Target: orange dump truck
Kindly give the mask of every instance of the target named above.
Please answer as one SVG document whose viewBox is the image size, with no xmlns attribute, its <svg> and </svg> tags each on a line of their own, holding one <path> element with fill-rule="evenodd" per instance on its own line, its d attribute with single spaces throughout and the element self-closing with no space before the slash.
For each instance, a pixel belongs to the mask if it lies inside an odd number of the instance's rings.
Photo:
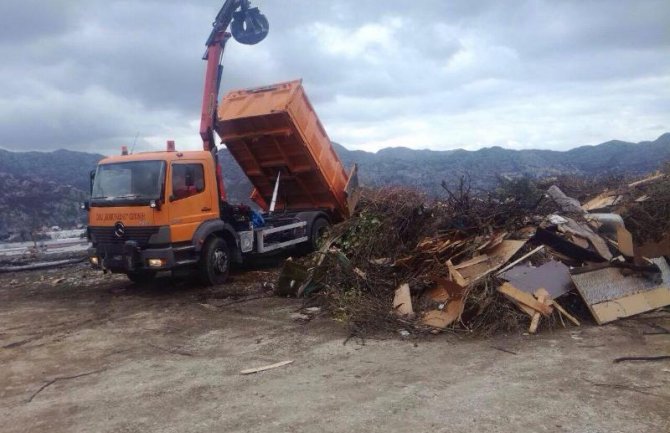
<svg viewBox="0 0 670 433">
<path fill-rule="evenodd" d="M 252 257 L 289 248 L 313 249 L 320 236 L 329 224 L 349 218 L 357 199 L 357 176 L 355 167 L 347 174 L 298 80 L 260 88 L 235 91 L 223 97 L 213 127 L 255 187 L 253 198 L 263 210 L 259 213 L 246 206 L 229 204 L 224 198 L 217 177 L 217 163 L 212 151 L 178 152 L 170 141 L 166 151 L 108 157 L 100 161 L 93 179 L 91 198 L 87 205 L 89 212 L 90 261 L 94 266 L 127 274 L 132 281 L 144 282 L 153 278 L 158 271 L 195 268 L 206 284 L 221 284 L 227 279 L 230 263 L 239 263 Z"/>
</svg>

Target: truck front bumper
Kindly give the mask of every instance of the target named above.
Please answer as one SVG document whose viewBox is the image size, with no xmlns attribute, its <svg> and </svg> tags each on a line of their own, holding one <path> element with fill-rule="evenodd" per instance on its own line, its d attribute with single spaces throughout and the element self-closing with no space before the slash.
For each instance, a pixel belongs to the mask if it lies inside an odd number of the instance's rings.
<svg viewBox="0 0 670 433">
<path fill-rule="evenodd" d="M 88 255 L 90 263 L 95 267 L 121 273 L 134 272 L 144 270 L 149 270 L 158 271 L 171 269 L 175 267 L 175 255 L 172 247 L 152 248 L 140 249 L 135 241 L 128 241 L 121 245 L 97 245 L 88 249 Z"/>
</svg>

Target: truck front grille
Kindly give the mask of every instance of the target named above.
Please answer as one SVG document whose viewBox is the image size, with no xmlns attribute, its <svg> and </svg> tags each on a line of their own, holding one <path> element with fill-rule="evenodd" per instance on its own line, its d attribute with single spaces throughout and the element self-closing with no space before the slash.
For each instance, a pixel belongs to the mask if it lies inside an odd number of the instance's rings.
<svg viewBox="0 0 670 433">
<path fill-rule="evenodd" d="M 115 231 L 115 227 L 89 227 L 89 232 L 91 237 L 91 241 L 95 244 L 104 245 L 121 245 L 128 241 L 136 241 L 139 247 L 146 247 L 151 236 L 159 231 L 159 227 L 154 226 L 146 227 L 129 227 L 125 226 L 123 236 L 118 236 Z"/>
</svg>

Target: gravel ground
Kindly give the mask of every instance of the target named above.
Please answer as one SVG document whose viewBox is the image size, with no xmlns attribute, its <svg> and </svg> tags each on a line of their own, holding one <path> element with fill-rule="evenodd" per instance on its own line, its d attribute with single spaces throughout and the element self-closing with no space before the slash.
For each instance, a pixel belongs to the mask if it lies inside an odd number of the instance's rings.
<svg viewBox="0 0 670 433">
<path fill-rule="evenodd" d="M 442 432 L 463 431 L 524 432 L 670 432 L 670 361 L 612 363 L 620 355 L 670 355 L 670 335 L 661 331 L 670 328 L 670 314 L 664 310 L 602 327 L 588 325 L 533 336 L 503 335 L 488 339 L 461 339 L 448 335 L 414 338 L 347 339 L 347 329 L 320 312 L 309 321 L 295 321 L 290 316 L 304 306 L 300 300 L 272 297 L 267 285 L 275 281 L 278 270 L 272 267 L 235 274 L 230 285 L 208 289 L 188 281 L 162 278 L 150 287 L 139 288 L 119 276 L 102 275 L 81 265 L 54 270 L 0 275 L 0 416 L 3 432 L 376 432 Z M 292 364 L 246 377 L 240 370 L 292 359 Z"/>
</svg>

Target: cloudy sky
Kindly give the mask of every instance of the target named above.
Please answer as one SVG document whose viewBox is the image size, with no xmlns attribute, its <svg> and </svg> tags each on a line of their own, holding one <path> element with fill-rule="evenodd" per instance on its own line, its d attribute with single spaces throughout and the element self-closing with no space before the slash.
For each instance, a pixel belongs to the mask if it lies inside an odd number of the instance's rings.
<svg viewBox="0 0 670 433">
<path fill-rule="evenodd" d="M 527 1 L 417 0 L 253 0 L 270 20 L 270 35 L 258 45 L 245 46 L 232 41 L 227 46 L 222 92 L 233 88 L 258 86 L 303 77 L 306 90 L 331 138 L 349 148 L 373 151 L 390 146 L 439 149 L 499 147 L 563 149 L 615 139 L 631 141 L 651 140 L 670 129 L 670 1 L 531 0 Z M 137 138 L 137 151 L 161 147 L 166 139 L 175 138 L 179 149 L 199 149 L 199 112 L 204 64 L 200 59 L 213 19 L 224 0 L 1 0 L 0 13 L 0 147 L 13 150 L 48 150 L 62 148 L 109 153 Z"/>
</svg>

